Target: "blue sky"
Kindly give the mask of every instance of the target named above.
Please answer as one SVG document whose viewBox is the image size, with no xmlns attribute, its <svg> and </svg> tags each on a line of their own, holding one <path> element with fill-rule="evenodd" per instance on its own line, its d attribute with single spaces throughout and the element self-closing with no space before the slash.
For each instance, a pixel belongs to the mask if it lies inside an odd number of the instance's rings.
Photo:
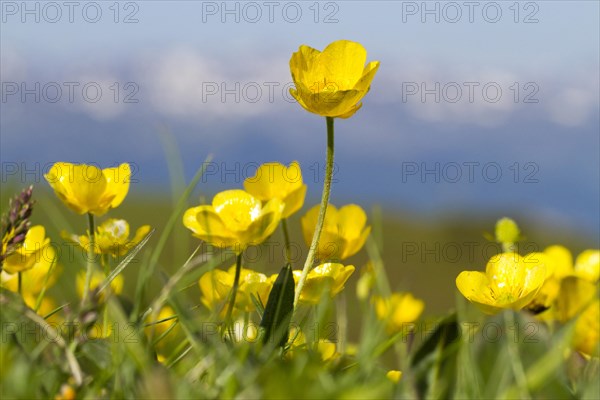
<svg viewBox="0 0 600 400">
<path fill-rule="evenodd" d="M 370 60 L 381 60 L 381 66 L 361 111 L 350 120 L 337 122 L 338 181 L 333 194 L 334 202 L 382 203 L 391 208 L 427 213 L 461 209 L 502 214 L 517 208 L 540 219 L 589 231 L 597 242 L 600 233 L 599 192 L 599 3 L 595 1 L 473 2 L 471 10 L 462 2 L 347 1 L 343 2 L 227 2 L 228 10 L 238 10 L 226 15 L 222 2 L 161 1 L 76 3 L 72 16 L 61 1 L 55 9 L 40 2 L 26 2 L 32 13 L 25 13 L 20 2 L 2 2 L 1 36 L 2 98 L 0 150 L 3 165 L 44 165 L 59 160 L 98 163 L 105 166 L 128 160 L 139 166 L 139 186 L 154 186 L 166 182 L 165 160 L 158 130 L 168 126 L 180 145 L 188 177 L 209 152 L 219 167 L 236 169 L 267 161 L 300 161 L 308 177 L 324 159 L 324 121 L 290 102 L 285 89 L 291 80 L 288 65 L 290 55 L 302 43 L 320 49 L 333 40 L 344 38 L 359 41 L 367 48 Z M 205 183 L 210 191 L 240 186 L 242 176 L 214 174 Z M 317 197 L 321 181 L 313 176 L 308 182 L 313 196 Z M 90 101 L 97 87 L 103 91 L 97 102 Z M 38 93 L 30 94 L 23 96 L 22 88 Z M 68 97 L 70 87 L 74 88 L 72 102 Z"/>
</svg>

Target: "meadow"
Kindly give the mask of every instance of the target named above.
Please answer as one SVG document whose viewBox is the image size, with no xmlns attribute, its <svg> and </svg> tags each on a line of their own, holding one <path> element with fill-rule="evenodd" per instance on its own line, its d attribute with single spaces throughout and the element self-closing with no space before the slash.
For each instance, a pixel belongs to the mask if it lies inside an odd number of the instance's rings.
<svg viewBox="0 0 600 400">
<path fill-rule="evenodd" d="M 165 151 L 172 178 L 171 187 L 157 192 L 129 183 L 130 165 L 102 169 L 93 164 L 72 164 L 58 159 L 39 182 L 9 182 L 2 187 L 2 259 L 0 377 L 2 398 L 361 398 L 524 398 L 600 398 L 598 279 L 600 274 L 600 251 L 584 232 L 572 232 L 528 218 L 526 209 L 519 215 L 484 215 L 469 213 L 421 215 L 376 206 L 366 211 L 349 198 L 345 204 L 329 203 L 334 153 L 334 119 L 352 117 L 359 109 L 380 64 L 376 61 L 366 62 L 366 50 L 358 43 L 338 40 L 322 51 L 303 46 L 291 56 L 290 67 L 296 87 L 291 93 L 305 110 L 325 118 L 327 170 L 319 204 L 315 193 L 307 195 L 301 166 L 291 160 L 264 164 L 242 184 L 217 193 L 200 183 L 210 156 L 200 161 L 193 179 L 185 181 L 176 151 Z M 168 149 L 178 148 L 173 138 L 167 137 Z"/>
</svg>

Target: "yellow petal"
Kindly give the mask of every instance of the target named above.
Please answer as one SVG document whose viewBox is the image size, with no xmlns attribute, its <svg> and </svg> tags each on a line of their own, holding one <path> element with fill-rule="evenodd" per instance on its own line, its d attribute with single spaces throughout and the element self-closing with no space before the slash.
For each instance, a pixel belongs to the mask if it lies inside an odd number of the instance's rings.
<svg viewBox="0 0 600 400">
<path fill-rule="evenodd" d="M 329 78 L 328 81 L 333 83 L 337 86 L 337 90 L 345 90 L 353 88 L 354 86 L 362 76 L 367 57 L 366 49 L 358 43 L 346 40 L 338 40 L 328 45 L 319 56 L 319 63 L 315 77 L 317 81 L 322 82 L 324 78 Z"/>
<path fill-rule="evenodd" d="M 366 214 L 360 206 L 354 204 L 350 204 L 340 208 L 337 214 L 337 221 L 339 233 L 342 236 L 348 239 L 354 239 L 360 237 L 361 234 L 366 224 L 367 218 Z"/>
<path fill-rule="evenodd" d="M 596 285 L 585 280 L 574 276 L 570 276 L 563 279 L 561 282 L 560 292 L 554 304 L 554 314 L 557 320 L 563 323 L 567 322 L 581 312 L 592 300 L 596 294 Z"/>
<path fill-rule="evenodd" d="M 591 250 L 586 250 L 579 254 L 576 260 L 574 269 L 576 275 L 591 282 L 598 282 L 600 275 L 600 250 L 593 250 L 589 249 Z"/>
<path fill-rule="evenodd" d="M 547 247 L 543 252 L 550 257 L 553 261 L 554 265 L 554 276 L 557 278 L 562 278 L 569 275 L 573 274 L 573 260 L 571 252 L 563 246 L 557 245 Z"/>
<path fill-rule="evenodd" d="M 490 281 L 487 275 L 478 271 L 462 271 L 456 279 L 456 283 L 457 287 L 464 297 L 475 304 L 486 313 L 492 314 L 500 310 L 494 306 L 496 302 L 495 298 L 490 286 Z"/>
<path fill-rule="evenodd" d="M 124 163 L 118 166 L 120 167 L 103 169 L 102 172 L 106 180 L 107 184 L 105 195 L 107 198 L 111 198 L 110 207 L 115 208 L 120 205 L 127 195 L 129 189 L 131 178 L 131 171 L 129 163 Z"/>
<path fill-rule="evenodd" d="M 576 322 L 573 340 L 574 349 L 588 356 L 593 356 L 598 357 L 600 348 L 600 301 L 595 299 L 583 312 Z"/>
<path fill-rule="evenodd" d="M 301 209 L 304 203 L 307 189 L 307 185 L 302 185 L 298 188 L 290 193 L 284 200 L 284 210 L 282 214 L 282 218 L 288 218 L 296 212 Z"/>
<path fill-rule="evenodd" d="M 213 208 L 223 223 L 229 230 L 238 232 L 247 230 L 250 225 L 260 217 L 261 209 L 261 204 L 259 200 L 250 194 L 242 190 L 226 190 L 215 195 L 212 202 Z"/>
<path fill-rule="evenodd" d="M 183 219 L 184 226 L 191 230 L 195 236 L 215 246 L 223 248 L 235 245 L 238 241 L 237 236 L 226 227 L 219 216 L 214 210 L 212 206 L 199 206 L 188 209 L 184 214 Z"/>
<path fill-rule="evenodd" d="M 267 203 L 264 208 L 260 211 L 259 218 L 253 221 L 246 232 L 241 236 L 241 246 L 244 247 L 250 244 L 260 244 L 270 236 L 275 230 L 280 222 L 284 205 L 278 198 L 274 198 Z"/>
</svg>

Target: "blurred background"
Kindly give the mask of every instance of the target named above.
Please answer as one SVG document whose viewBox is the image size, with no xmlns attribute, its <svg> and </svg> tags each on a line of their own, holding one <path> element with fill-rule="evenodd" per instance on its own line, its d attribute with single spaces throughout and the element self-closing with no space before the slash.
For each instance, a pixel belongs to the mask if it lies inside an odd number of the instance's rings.
<svg viewBox="0 0 600 400">
<path fill-rule="evenodd" d="M 160 232 L 178 195 L 210 153 L 213 158 L 189 205 L 208 202 L 217 191 L 240 187 L 263 161 L 300 162 L 309 191 L 303 210 L 291 220 L 292 239 L 304 246 L 298 218 L 318 201 L 323 180 L 326 136 L 324 118 L 305 112 L 290 96 L 289 57 L 303 43 L 320 50 L 336 39 L 360 41 L 368 51 L 368 59 L 382 62 L 362 109 L 352 119 L 336 121 L 336 167 L 331 202 L 338 206 L 356 202 L 368 211 L 394 288 L 411 290 L 427 303 L 426 313 L 444 313 L 455 300 L 454 278 L 461 269 L 483 270 L 487 259 L 496 251 L 484 236 L 501 216 L 513 217 L 524 232 L 524 253 L 556 243 L 566 244 L 574 253 L 600 245 L 600 218 L 599 3 L 586 1 L 468 2 L 356 1 L 240 2 L 166 1 L 76 2 L 2 1 L 1 48 L 2 101 L 0 114 L 1 204 L 3 210 L 13 192 L 33 183 L 38 202 L 33 222 L 46 224 L 52 239 L 59 243 L 61 228 L 84 234 L 87 221 L 65 209 L 50 191 L 42 176 L 56 160 L 92 164 L 105 168 L 129 161 L 134 170 L 130 193 L 123 205 L 106 216 L 128 218 L 133 229 L 148 222 Z M 161 261 L 163 269 L 173 272 L 197 243 L 180 225 Z M 269 273 L 279 270 L 283 254 L 256 257 Z M 361 268 L 368 259 L 365 251 L 347 261 Z M 65 294 L 75 290 L 61 282 Z M 353 291 L 358 273 L 348 283 Z M 127 274 L 133 278 L 137 271 L 129 267 Z M 278 230 L 271 241 L 282 241 Z"/>
</svg>

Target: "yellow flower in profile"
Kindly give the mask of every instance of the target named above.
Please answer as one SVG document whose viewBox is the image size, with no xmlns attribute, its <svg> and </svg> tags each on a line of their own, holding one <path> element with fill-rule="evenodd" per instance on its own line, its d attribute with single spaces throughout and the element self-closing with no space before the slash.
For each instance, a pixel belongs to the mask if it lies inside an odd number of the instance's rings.
<svg viewBox="0 0 600 400">
<path fill-rule="evenodd" d="M 575 329 L 573 339 L 573 346 L 576 350 L 585 355 L 598 357 L 600 349 L 600 300 L 596 299 L 584 310 L 578 318 L 575 324 Z"/>
<path fill-rule="evenodd" d="M 279 224 L 284 206 L 282 202 L 277 198 L 272 199 L 262 206 L 260 200 L 243 190 L 228 190 L 219 193 L 213 198 L 212 205 L 203 205 L 187 209 L 183 217 L 183 224 L 192 231 L 193 235 L 215 246 L 223 248 L 232 248 L 239 254 L 248 246 L 252 244 L 260 244 L 272 234 Z"/>
<path fill-rule="evenodd" d="M 130 228 L 128 222 L 122 219 L 109 219 L 97 227 L 95 235 L 95 244 L 94 249 L 96 254 L 109 254 L 115 257 L 122 256 L 128 253 L 130 249 L 136 246 L 148 233 L 151 229 L 149 225 L 144 225 L 137 230 L 133 238 L 129 238 L 130 232 Z M 82 248 L 87 250 L 89 243 L 89 235 L 84 235 L 78 236 L 69 234 L 63 231 L 62 235 L 65 239 L 74 241 L 79 244 Z"/>
<path fill-rule="evenodd" d="M 50 287 L 55 283 L 57 274 L 56 261 L 57 257 L 53 246 L 47 246 L 39 258 L 34 264 L 33 267 L 22 272 L 22 286 L 21 290 L 24 296 L 27 295 L 36 296 L 45 289 Z M 0 275 L 1 286 L 6 288 L 14 292 L 18 292 L 18 281 L 17 274 L 10 274 L 6 271 L 2 271 Z"/>
<path fill-rule="evenodd" d="M 80 214 L 89 213 L 100 216 L 104 214 L 110 209 L 120 205 L 128 193 L 131 172 L 129 164 L 123 163 L 118 167 L 101 169 L 93 165 L 79 164 L 74 164 L 63 162 L 56 162 L 44 176 L 60 200 L 72 210 Z"/>
<path fill-rule="evenodd" d="M 386 329 L 390 334 L 400 332 L 406 328 L 406 324 L 409 324 L 417 320 L 424 310 L 425 304 L 422 300 L 416 298 L 410 293 L 407 292 L 403 293 L 392 293 L 390 297 L 384 298 L 375 295 L 372 300 L 375 307 L 375 313 L 378 319 L 386 323 Z"/>
<path fill-rule="evenodd" d="M 98 271 L 94 271 L 91 278 L 90 285 L 90 290 L 93 290 L 103 283 L 107 276 L 102 272 Z M 110 288 L 113 294 L 119 294 L 122 292 L 123 284 L 124 280 L 122 275 L 118 275 L 110 282 Z M 80 298 L 83 296 L 84 287 L 85 283 L 85 271 L 81 271 L 77 274 L 76 281 L 76 287 L 77 293 Z M 100 301 L 104 301 L 105 295 L 105 290 L 100 296 Z"/>
<path fill-rule="evenodd" d="M 471 302 L 480 308 L 484 313 L 493 314 L 505 309 L 519 310 L 532 301 L 545 281 L 546 275 L 546 268 L 543 264 L 529 263 L 524 262 L 523 257 L 516 253 L 502 253 L 493 257 L 488 261 L 485 273 L 477 271 L 462 271 L 456 279 L 456 284 L 460 292 Z"/>
<path fill-rule="evenodd" d="M 297 161 L 293 161 L 288 167 L 282 164 L 274 162 L 262 164 L 257 170 L 254 176 L 247 178 L 244 182 L 244 187 L 247 192 L 262 201 L 268 201 L 274 198 L 278 198 L 283 202 L 284 206 L 282 214 L 282 218 L 287 218 L 300 209 L 304 203 L 307 187 L 303 182 L 300 166 Z"/>
<path fill-rule="evenodd" d="M 396 384 L 399 383 L 400 380 L 402 376 L 402 372 L 397 370 L 389 370 L 386 375 L 387 378 L 391 381 Z"/>
<path fill-rule="evenodd" d="M 234 284 L 235 272 L 235 266 L 233 266 L 227 271 L 215 269 L 204 274 L 199 280 L 199 285 L 201 293 L 201 302 L 211 311 L 225 312 L 226 308 L 225 306 L 229 298 Z M 242 268 L 240 272 L 240 279 L 234 307 L 234 309 L 244 312 L 253 312 L 255 308 L 251 295 L 261 300 L 265 305 L 274 282 L 265 275 L 249 269 Z"/>
<path fill-rule="evenodd" d="M 3 270 L 10 274 L 14 274 L 20 272 L 33 268 L 37 263 L 44 262 L 54 258 L 54 251 L 47 252 L 51 240 L 45 236 L 45 228 L 39 224 L 29 229 L 22 244 L 17 248 L 15 252 L 9 255 L 4 261 Z"/>
<path fill-rule="evenodd" d="M 370 89 L 370 85 L 379 66 L 379 61 L 372 61 L 365 66 L 367 58 L 367 52 L 361 44 L 346 40 L 338 40 L 328 45 L 322 52 L 305 45 L 300 46 L 299 51 L 292 54 L 289 65 L 295 88 L 289 89 L 291 94 L 303 108 L 312 113 L 327 117 L 350 118 L 362 105 L 361 100 Z"/>
<path fill-rule="evenodd" d="M 314 268 L 308 273 L 306 281 L 299 298 L 300 302 L 311 304 L 318 304 L 321 300 L 323 295 L 326 294 L 332 298 L 344 289 L 344 285 L 356 268 L 352 265 L 345 266 L 339 263 L 324 263 Z M 302 271 L 294 269 L 293 274 L 296 286 L 298 284 Z"/>
<path fill-rule="evenodd" d="M 329 204 L 326 211 L 325 218 L 317 250 L 317 257 L 322 260 L 330 260 L 334 261 L 343 260 L 357 253 L 363 246 L 371 230 L 371 226 L 366 226 L 367 218 L 366 214 L 360 206 L 354 204 L 350 204 L 342 207 L 338 210 L 334 205 Z M 301 223 L 305 241 L 310 245 L 317 222 L 319 211 L 318 205 L 309 210 L 301 219 Z"/>
</svg>

